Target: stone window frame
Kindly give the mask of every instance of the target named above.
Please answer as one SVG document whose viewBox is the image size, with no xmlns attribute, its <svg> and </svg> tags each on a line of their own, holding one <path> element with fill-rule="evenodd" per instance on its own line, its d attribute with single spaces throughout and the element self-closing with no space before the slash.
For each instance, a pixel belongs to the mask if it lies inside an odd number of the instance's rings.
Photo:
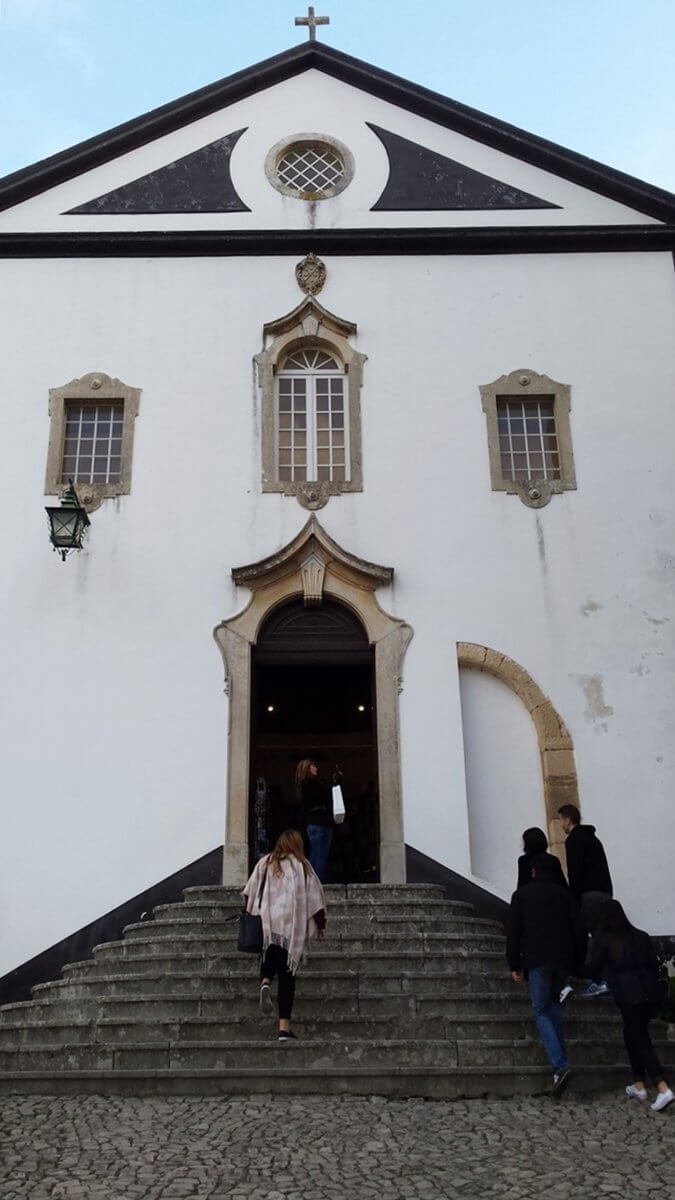
<svg viewBox="0 0 675 1200">
<path fill-rule="evenodd" d="M 314 296 L 310 296 L 299 304 L 293 311 L 263 327 L 266 349 L 255 356 L 261 397 L 262 492 L 295 496 L 303 507 L 313 510 L 323 507 L 331 496 L 363 491 L 361 415 L 361 392 L 364 364 L 368 357 L 355 350 L 348 339 L 356 334 L 357 326 L 336 316 L 321 306 Z M 340 361 L 345 371 L 347 396 L 350 475 L 348 480 L 322 481 L 280 481 L 277 477 L 277 450 L 278 422 L 276 388 L 277 368 L 289 352 L 301 347 L 321 347 Z"/>
<path fill-rule="evenodd" d="M 355 170 L 354 158 L 347 146 L 338 139 L 330 135 L 315 133 L 298 133 L 282 139 L 271 148 L 265 158 L 264 170 L 269 183 L 281 194 L 291 198 L 308 202 L 322 201 L 338 195 L 353 181 Z M 338 183 L 322 191 L 314 192 L 302 192 L 283 183 L 278 176 L 279 163 L 290 150 L 297 146 L 306 144 L 327 147 L 339 157 L 343 166 L 343 177 Z"/>
<path fill-rule="evenodd" d="M 130 386 L 102 372 L 92 372 L 72 380 L 63 386 L 49 389 L 49 406 L 50 426 L 45 485 L 45 495 L 56 496 L 61 494 L 67 482 L 62 479 L 62 472 L 67 403 L 71 400 L 80 403 L 121 402 L 123 406 L 123 421 L 119 480 L 113 483 L 94 483 L 74 481 L 80 500 L 88 512 L 98 508 L 104 499 L 130 494 L 135 422 L 139 409 L 141 390 Z"/>
<path fill-rule="evenodd" d="M 492 490 L 518 495 L 523 503 L 534 508 L 544 507 L 553 495 L 577 488 L 570 427 L 571 387 L 529 369 L 519 369 L 503 375 L 496 380 L 479 388 L 487 425 L 487 438 Z M 552 398 L 553 410 L 560 462 L 560 478 L 556 480 L 541 480 L 519 481 L 506 477 L 502 474 L 497 407 L 499 399 L 515 397 L 524 398 Z"/>
</svg>

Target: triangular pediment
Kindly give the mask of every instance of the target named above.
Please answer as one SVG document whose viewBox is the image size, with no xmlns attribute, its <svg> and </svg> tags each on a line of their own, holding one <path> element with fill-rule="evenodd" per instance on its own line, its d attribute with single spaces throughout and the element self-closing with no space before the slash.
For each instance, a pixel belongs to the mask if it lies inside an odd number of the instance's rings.
<svg viewBox="0 0 675 1200">
<path fill-rule="evenodd" d="M 378 565 L 359 558 L 343 548 L 329 536 L 316 517 L 312 515 L 294 539 L 274 554 L 255 563 L 232 569 L 232 578 L 237 585 L 249 587 L 254 592 L 276 585 L 282 578 L 300 571 L 304 576 L 305 593 L 316 599 L 321 593 L 323 574 L 328 567 L 337 574 L 344 573 L 358 586 L 368 591 L 391 584 L 393 577 L 393 568 Z"/>
<path fill-rule="evenodd" d="M 488 227 L 612 226 L 675 222 L 674 196 L 318 43 L 307 43 L 187 96 L 0 181 L 0 251 L 12 254 L 13 236 L 40 233 L 51 239 L 81 237 L 93 248 L 93 238 L 120 237 L 116 253 L 129 248 L 124 237 L 162 232 L 164 248 L 172 231 L 201 234 L 213 231 L 244 239 L 253 233 L 325 230 L 331 233 L 386 230 L 391 235 L 414 228 L 464 229 Z M 346 148 L 355 169 L 339 195 L 308 205 L 309 195 L 290 199 L 271 180 L 267 161 L 276 145 L 325 135 Z M 137 253 L 149 250 L 139 239 Z"/>
</svg>

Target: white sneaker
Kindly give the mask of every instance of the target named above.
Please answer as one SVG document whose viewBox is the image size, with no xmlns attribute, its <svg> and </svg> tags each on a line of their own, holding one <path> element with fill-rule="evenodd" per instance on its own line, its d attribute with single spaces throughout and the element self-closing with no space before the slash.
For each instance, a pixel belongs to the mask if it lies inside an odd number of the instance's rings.
<svg viewBox="0 0 675 1200">
<path fill-rule="evenodd" d="M 637 1100 L 643 1101 L 647 1099 L 647 1093 L 646 1089 L 637 1087 L 633 1083 L 625 1087 L 625 1094 L 629 1097 L 639 1099 Z"/>
<path fill-rule="evenodd" d="M 566 985 L 561 991 L 559 997 L 559 1001 L 560 1005 L 564 1005 L 569 997 L 574 994 L 572 986 Z"/>
<path fill-rule="evenodd" d="M 654 1111 L 661 1111 L 675 1099 L 675 1096 L 670 1088 L 667 1091 L 658 1093 L 655 1101 L 651 1105 L 651 1109 Z"/>
<path fill-rule="evenodd" d="M 271 1015 L 274 1011 L 274 1006 L 269 983 L 263 983 L 260 988 L 259 1005 L 261 1013 L 265 1015 Z"/>
</svg>

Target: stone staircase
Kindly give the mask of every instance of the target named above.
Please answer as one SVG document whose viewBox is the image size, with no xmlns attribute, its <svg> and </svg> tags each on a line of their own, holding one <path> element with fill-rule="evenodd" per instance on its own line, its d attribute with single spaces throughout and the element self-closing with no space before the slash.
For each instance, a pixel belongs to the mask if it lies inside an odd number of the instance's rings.
<svg viewBox="0 0 675 1200">
<path fill-rule="evenodd" d="M 185 890 L 185 902 L 156 907 L 153 920 L 126 926 L 122 940 L 97 946 L 91 960 L 65 966 L 62 979 L 33 987 L 33 1000 L 0 1007 L 0 1093 L 228 1094 L 266 1092 L 448 1097 L 534 1093 L 549 1088 L 551 1075 L 530 1019 L 526 990 L 512 983 L 505 964 L 503 930 L 498 922 L 476 918 L 470 905 L 445 899 L 441 888 L 434 886 L 337 885 L 326 888 L 329 919 L 327 940 L 313 945 L 311 957 L 299 973 L 293 1024 L 300 1041 L 279 1044 L 274 1020 L 259 1014 L 257 958 L 236 952 L 236 924 L 225 921 L 239 909 L 240 892 L 228 887 L 195 887 Z M 566 1031 L 577 1088 L 596 1089 L 626 1082 L 628 1074 L 619 1021 L 610 1000 L 601 998 L 569 1004 Z M 656 1027 L 660 1056 L 669 1061 L 664 1027 Z"/>
</svg>

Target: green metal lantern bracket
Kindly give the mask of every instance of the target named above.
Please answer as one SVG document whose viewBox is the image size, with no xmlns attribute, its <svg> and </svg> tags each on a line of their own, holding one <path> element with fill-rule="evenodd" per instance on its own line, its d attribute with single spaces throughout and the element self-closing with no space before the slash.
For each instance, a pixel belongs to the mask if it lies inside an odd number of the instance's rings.
<svg viewBox="0 0 675 1200">
<path fill-rule="evenodd" d="M 78 497 L 73 481 L 69 479 L 68 486 L 64 492 L 59 506 L 46 506 L 45 510 L 48 516 L 50 531 L 49 538 L 54 550 L 60 553 L 63 562 L 70 551 L 82 549 L 82 537 L 90 522 L 88 515 Z"/>
</svg>

